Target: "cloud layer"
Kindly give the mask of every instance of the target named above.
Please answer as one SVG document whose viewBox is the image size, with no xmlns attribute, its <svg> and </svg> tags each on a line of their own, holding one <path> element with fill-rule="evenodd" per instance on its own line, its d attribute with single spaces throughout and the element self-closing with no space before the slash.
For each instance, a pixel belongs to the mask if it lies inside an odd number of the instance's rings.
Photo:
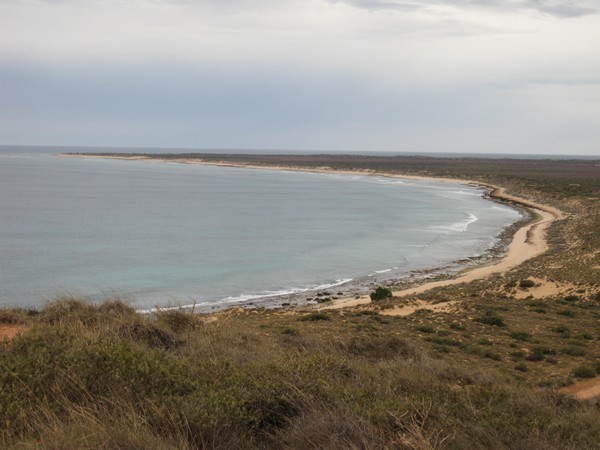
<svg viewBox="0 0 600 450">
<path fill-rule="evenodd" d="M 247 0 L 194 2 L 183 0 L 8 0 L 0 5 L 0 143 L 358 150 L 578 153 L 599 154 L 600 133 L 600 62 L 594 42 L 600 42 L 600 15 L 593 1 L 531 0 L 493 1 L 401 0 Z"/>
<path fill-rule="evenodd" d="M 464 9 L 490 9 L 504 12 L 519 11 L 534 11 L 559 17 L 571 18 L 600 13 L 600 8 L 597 3 L 590 0 L 569 1 L 559 0 L 422 0 L 408 1 L 400 0 L 396 1 L 392 0 L 329 0 L 333 2 L 342 2 L 353 6 L 370 10 L 398 10 L 405 11 L 424 10 L 439 7 L 444 7 Z"/>
</svg>

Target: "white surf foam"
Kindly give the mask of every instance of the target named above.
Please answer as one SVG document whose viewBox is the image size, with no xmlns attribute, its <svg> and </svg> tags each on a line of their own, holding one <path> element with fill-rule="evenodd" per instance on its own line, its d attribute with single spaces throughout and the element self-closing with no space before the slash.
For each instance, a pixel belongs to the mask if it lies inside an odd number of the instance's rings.
<svg viewBox="0 0 600 450">
<path fill-rule="evenodd" d="M 443 232 L 447 234 L 453 234 L 465 232 L 471 224 L 476 222 L 479 220 L 476 216 L 471 213 L 467 213 L 469 217 L 462 221 L 448 225 L 437 225 L 428 227 L 429 230 L 435 230 L 433 231 Z"/>
</svg>

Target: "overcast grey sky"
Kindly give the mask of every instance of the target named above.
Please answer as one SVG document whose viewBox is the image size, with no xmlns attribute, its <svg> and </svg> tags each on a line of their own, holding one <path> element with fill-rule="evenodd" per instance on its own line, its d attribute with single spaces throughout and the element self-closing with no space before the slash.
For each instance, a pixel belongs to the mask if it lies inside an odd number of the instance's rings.
<svg viewBox="0 0 600 450">
<path fill-rule="evenodd" d="M 241 148 L 419 152 L 469 152 L 573 154 L 600 155 L 600 0 L 112 0 L 0 0 L 0 144 Z"/>
</svg>

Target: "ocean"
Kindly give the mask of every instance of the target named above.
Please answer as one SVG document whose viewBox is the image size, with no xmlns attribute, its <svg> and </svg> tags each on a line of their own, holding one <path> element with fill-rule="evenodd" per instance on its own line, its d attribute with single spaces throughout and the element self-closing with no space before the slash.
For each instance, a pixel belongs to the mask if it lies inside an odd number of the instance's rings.
<svg viewBox="0 0 600 450">
<path fill-rule="evenodd" d="M 95 302 L 118 294 L 140 309 L 196 304 L 200 310 L 277 298 L 283 294 L 301 293 L 308 297 L 319 290 L 343 291 L 376 285 L 379 280 L 404 278 L 417 271 L 446 266 L 456 261 L 482 255 L 496 244 L 503 230 L 523 217 L 520 212 L 483 197 L 480 189 L 459 184 L 357 175 L 329 174 L 217 167 L 152 161 L 70 158 L 36 149 L 4 147 L 0 149 L 0 305 L 37 308 L 60 295 L 81 295 Z"/>
</svg>

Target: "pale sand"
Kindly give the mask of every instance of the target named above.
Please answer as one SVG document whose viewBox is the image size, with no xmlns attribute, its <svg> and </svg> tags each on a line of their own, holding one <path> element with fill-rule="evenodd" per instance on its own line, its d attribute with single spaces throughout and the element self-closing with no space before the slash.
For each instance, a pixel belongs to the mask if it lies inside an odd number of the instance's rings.
<svg viewBox="0 0 600 450">
<path fill-rule="evenodd" d="M 419 310 L 424 310 L 447 313 L 457 312 L 461 309 L 457 301 L 451 301 L 443 303 L 434 304 L 421 300 L 414 300 L 406 304 L 397 306 L 391 309 L 387 309 L 380 311 L 380 314 L 390 316 L 402 317 L 410 315 Z"/>
<path fill-rule="evenodd" d="M 2 324 L 0 327 L 0 341 L 6 339 L 10 339 L 16 336 L 25 330 L 27 328 L 23 325 L 13 324 Z"/>
<path fill-rule="evenodd" d="M 425 283 L 416 287 L 393 292 L 395 297 L 403 297 L 422 293 L 435 288 L 466 283 L 485 278 L 497 273 L 505 273 L 527 261 L 542 254 L 549 248 L 545 238 L 547 228 L 553 222 L 564 218 L 563 213 L 556 208 L 541 204 L 506 193 L 505 188 L 470 180 L 404 175 L 364 170 L 346 171 L 332 169 L 327 167 L 309 168 L 290 166 L 266 166 L 236 163 L 204 161 L 197 159 L 163 159 L 135 156 L 129 157 L 82 155 L 63 155 L 80 157 L 145 160 L 143 159 L 190 164 L 199 164 L 215 166 L 236 167 L 265 170 L 287 170 L 323 173 L 372 175 L 404 179 L 409 179 L 457 183 L 483 188 L 489 191 L 490 197 L 509 203 L 514 203 L 531 209 L 539 216 L 537 220 L 522 227 L 515 233 L 505 256 L 498 261 L 471 269 L 455 278 L 446 280 Z M 370 303 L 370 299 L 367 295 L 359 298 L 349 298 L 337 300 L 333 304 L 319 307 L 319 309 L 338 309 L 362 305 Z"/>
<path fill-rule="evenodd" d="M 578 287 L 571 283 L 551 281 L 544 278 L 532 277 L 528 277 L 537 284 L 536 286 L 525 289 L 517 289 L 517 291 L 514 295 L 515 298 L 520 299 L 524 299 L 530 297 L 530 296 L 536 299 L 543 299 L 549 297 L 556 297 L 562 295 L 574 294 Z"/>
<path fill-rule="evenodd" d="M 578 381 L 570 385 L 559 389 L 559 392 L 573 397 L 579 400 L 594 402 L 600 400 L 600 376 L 587 380 Z"/>
</svg>

